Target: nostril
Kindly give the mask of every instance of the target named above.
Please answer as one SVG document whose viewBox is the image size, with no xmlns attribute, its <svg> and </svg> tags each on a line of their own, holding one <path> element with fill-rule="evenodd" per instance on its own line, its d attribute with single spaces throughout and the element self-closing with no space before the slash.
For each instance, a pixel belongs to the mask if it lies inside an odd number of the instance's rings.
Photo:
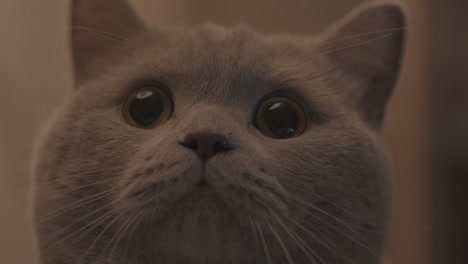
<svg viewBox="0 0 468 264">
<path fill-rule="evenodd" d="M 226 152 L 231 150 L 233 148 L 226 143 L 228 142 L 222 141 L 218 141 L 214 143 L 213 148 L 213 152 L 216 153 Z"/>
<path fill-rule="evenodd" d="M 198 143 L 196 139 L 191 138 L 191 139 L 189 138 L 182 142 L 180 142 L 181 145 L 187 148 L 192 149 L 192 150 L 197 151 L 198 147 Z"/>
</svg>

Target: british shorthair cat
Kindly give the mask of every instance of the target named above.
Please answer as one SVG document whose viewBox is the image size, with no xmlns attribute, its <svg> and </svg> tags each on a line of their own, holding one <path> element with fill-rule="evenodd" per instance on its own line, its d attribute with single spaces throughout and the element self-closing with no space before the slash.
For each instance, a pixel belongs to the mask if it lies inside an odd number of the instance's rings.
<svg viewBox="0 0 468 264">
<path fill-rule="evenodd" d="M 72 48 L 75 68 L 76 89 L 55 115 L 40 140 L 34 164 L 35 217 L 42 264 L 77 263 L 148 264 L 152 263 L 197 264 L 309 263 L 316 264 L 381 264 L 391 206 L 391 181 L 388 156 L 381 135 L 385 108 L 397 80 L 404 43 L 405 14 L 400 5 L 392 2 L 371 2 L 362 5 L 323 33 L 307 37 L 259 34 L 243 26 L 227 28 L 210 25 L 192 29 L 163 27 L 148 29 L 124 0 L 73 0 L 72 5 Z"/>
</svg>

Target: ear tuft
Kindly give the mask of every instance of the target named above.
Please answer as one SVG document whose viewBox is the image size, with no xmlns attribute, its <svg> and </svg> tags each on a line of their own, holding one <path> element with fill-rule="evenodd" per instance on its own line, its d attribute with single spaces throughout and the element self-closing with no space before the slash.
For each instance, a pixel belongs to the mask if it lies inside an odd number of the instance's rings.
<svg viewBox="0 0 468 264">
<path fill-rule="evenodd" d="M 88 79 L 93 77 L 100 72 L 100 68 L 104 65 L 98 62 L 103 58 L 116 51 L 125 48 L 129 46 L 132 38 L 145 31 L 145 26 L 136 14 L 124 0 L 72 0 L 72 28 L 71 32 L 72 42 L 72 48 L 76 82 L 79 84 Z"/>
<path fill-rule="evenodd" d="M 404 9 L 401 4 L 394 2 L 375 1 L 361 5 L 329 30 L 324 43 L 320 51 L 331 59 L 344 73 L 363 81 L 362 87 L 342 92 L 347 94 L 350 100 L 354 100 L 354 104 L 363 115 L 364 119 L 377 127 L 381 124 L 386 104 L 390 97 L 399 73 L 405 38 L 406 17 Z"/>
</svg>

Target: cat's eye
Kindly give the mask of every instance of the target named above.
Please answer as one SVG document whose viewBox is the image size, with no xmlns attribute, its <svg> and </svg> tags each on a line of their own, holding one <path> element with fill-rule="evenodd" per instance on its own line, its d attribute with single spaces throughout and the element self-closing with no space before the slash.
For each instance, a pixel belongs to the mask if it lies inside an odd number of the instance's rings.
<svg viewBox="0 0 468 264">
<path fill-rule="evenodd" d="M 129 94 L 125 100 L 123 107 L 123 115 L 128 123 L 133 126 L 144 128 L 152 128 L 164 124 L 170 117 L 172 113 L 173 107 L 171 99 L 167 92 L 159 88 L 147 86 L 148 87 L 142 87 Z"/>
<path fill-rule="evenodd" d="M 298 136 L 304 132 L 307 126 L 307 116 L 303 107 L 297 102 L 291 98 L 279 96 L 267 99 L 260 104 L 257 110 L 255 118 L 255 124 L 260 132 L 269 137 L 280 139 L 285 139 Z"/>
</svg>

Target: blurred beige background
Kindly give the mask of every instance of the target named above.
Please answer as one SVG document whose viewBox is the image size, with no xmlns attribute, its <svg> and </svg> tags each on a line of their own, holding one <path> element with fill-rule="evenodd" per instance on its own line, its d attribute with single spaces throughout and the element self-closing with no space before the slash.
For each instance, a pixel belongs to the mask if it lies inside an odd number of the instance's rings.
<svg viewBox="0 0 468 264">
<path fill-rule="evenodd" d="M 34 263 L 34 243 L 28 212 L 28 192 L 29 184 L 28 167 L 33 139 L 39 128 L 54 109 L 72 89 L 70 57 L 68 50 L 68 1 L 58 0 L 1 0 L 0 11 L 0 211 L 0 263 L 11 264 Z M 428 116 L 427 112 L 426 69 L 427 9 L 425 0 L 408 0 L 411 17 L 409 44 L 401 81 L 395 93 L 388 112 L 386 131 L 386 138 L 393 156 L 396 187 L 395 214 L 388 254 L 395 264 L 431 264 L 429 252 L 431 243 L 432 226 L 430 215 L 430 177 L 428 165 L 426 129 Z M 130 1 L 149 23 L 188 25 L 196 25 L 204 21 L 210 21 L 228 25 L 242 22 L 264 32 L 290 32 L 302 34 L 310 34 L 318 31 L 341 16 L 360 1 L 356 0 L 217 0 L 196 0 L 151 1 L 135 0 Z"/>
</svg>

